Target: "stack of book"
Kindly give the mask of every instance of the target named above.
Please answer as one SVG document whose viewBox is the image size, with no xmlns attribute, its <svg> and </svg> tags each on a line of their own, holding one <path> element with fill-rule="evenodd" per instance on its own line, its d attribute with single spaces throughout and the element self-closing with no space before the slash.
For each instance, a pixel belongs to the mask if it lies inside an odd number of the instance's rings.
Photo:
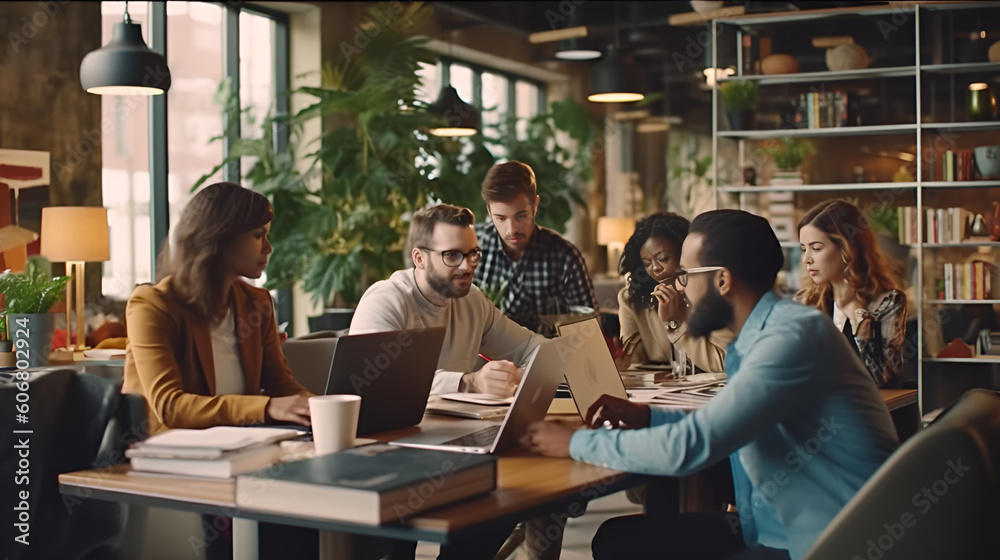
<svg viewBox="0 0 1000 560">
<path fill-rule="evenodd" d="M 967 231 L 972 219 L 972 213 L 964 208 L 925 208 L 923 231 L 923 242 L 928 243 L 958 243 L 968 240 Z M 901 243 L 917 243 L 917 208 L 910 206 L 897 208 L 898 218 L 898 238 Z"/>
<path fill-rule="evenodd" d="M 993 264 L 982 261 L 960 263 L 945 263 L 943 267 L 944 289 L 941 299 L 950 300 L 983 300 L 992 298 Z"/>
<path fill-rule="evenodd" d="M 494 490 L 497 476 L 496 458 L 490 455 L 479 455 L 413 448 L 383 444 L 372 444 L 282 465 L 282 469 L 267 469 L 252 473 L 239 475 L 236 480 L 236 495 L 240 497 L 240 506 L 247 510 L 373 525 L 393 522 L 398 523 L 418 512 Z"/>
<path fill-rule="evenodd" d="M 855 94 L 842 91 L 825 91 L 821 92 L 802 93 L 793 102 L 795 111 L 793 124 L 795 128 L 820 128 L 854 126 L 858 125 L 857 98 Z"/>
<path fill-rule="evenodd" d="M 278 441 L 295 437 L 303 433 L 293 429 L 221 426 L 205 429 L 173 429 L 151 437 L 144 441 L 135 443 L 125 454 L 130 458 L 133 471 L 217 478 L 229 478 L 241 473 L 262 469 L 279 461 L 281 452 Z"/>
</svg>

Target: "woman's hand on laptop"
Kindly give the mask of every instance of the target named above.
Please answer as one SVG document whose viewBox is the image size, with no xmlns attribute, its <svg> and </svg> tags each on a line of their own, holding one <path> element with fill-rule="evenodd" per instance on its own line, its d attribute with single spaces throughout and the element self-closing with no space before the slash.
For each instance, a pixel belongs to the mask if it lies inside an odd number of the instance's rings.
<svg viewBox="0 0 1000 560">
<path fill-rule="evenodd" d="M 494 360 L 487 363 L 478 371 L 465 374 L 460 383 L 460 392 L 488 393 L 503 398 L 512 397 L 521 380 L 522 372 L 514 363 L 508 360 Z"/>
<path fill-rule="evenodd" d="M 574 429 L 560 422 L 546 421 L 539 421 L 529 425 L 526 434 L 520 439 L 520 443 L 533 452 L 550 457 L 570 457 L 570 442 Z"/>
<path fill-rule="evenodd" d="M 310 411 L 308 399 L 310 395 L 306 394 L 301 394 L 292 396 L 276 397 L 271 397 L 268 402 L 265 409 L 265 415 L 268 420 L 297 423 L 306 426 L 310 426 Z"/>
<path fill-rule="evenodd" d="M 650 423 L 650 410 L 648 405 L 633 403 L 627 400 L 607 395 L 602 395 L 591 405 L 586 414 L 587 424 L 590 428 L 637 428 L 648 427 Z"/>
</svg>

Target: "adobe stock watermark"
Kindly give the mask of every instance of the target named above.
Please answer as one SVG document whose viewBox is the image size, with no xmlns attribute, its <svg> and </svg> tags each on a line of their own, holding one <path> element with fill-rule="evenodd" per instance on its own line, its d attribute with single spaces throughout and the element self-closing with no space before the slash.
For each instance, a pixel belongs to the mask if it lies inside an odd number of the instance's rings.
<svg viewBox="0 0 1000 560">
<path fill-rule="evenodd" d="M 402 11 L 401 2 L 393 1 L 384 4 L 384 9 L 377 5 L 367 10 L 370 17 L 353 28 L 354 34 L 353 43 L 341 42 L 339 46 L 343 57 L 350 63 L 354 56 L 361 54 L 363 50 L 370 45 L 372 40 L 395 21 Z"/>
<path fill-rule="evenodd" d="M 409 331 L 402 330 L 393 342 L 384 342 L 380 343 L 381 352 L 373 356 L 364 358 L 364 367 L 360 373 L 352 373 L 349 379 L 353 389 L 360 394 L 361 388 L 369 386 L 377 380 L 385 370 L 389 368 L 393 361 L 399 358 L 403 349 L 409 347 L 414 341 Z"/>
<path fill-rule="evenodd" d="M 966 473 L 970 472 L 972 467 L 962 464 L 961 457 L 947 460 L 941 477 L 922 488 L 912 496 L 910 502 L 914 509 L 903 511 L 897 519 L 890 519 L 882 524 L 881 533 L 867 540 L 867 549 L 862 553 L 855 554 L 851 560 L 879 560 L 898 543 L 904 539 L 909 530 L 917 526 L 921 515 L 926 515 L 941 499 L 947 495 L 951 488 L 961 481 Z"/>
<path fill-rule="evenodd" d="M 21 21 L 21 27 L 16 30 L 7 32 L 8 50 L 14 55 L 19 54 L 22 46 L 26 45 L 40 33 L 59 12 L 62 5 L 66 4 L 70 0 L 48 0 L 46 1 L 38 1 L 39 8 L 30 16 L 22 16 Z"/>
<path fill-rule="evenodd" d="M 456 461 L 445 459 L 437 470 L 425 470 L 423 476 L 425 480 L 419 484 L 408 488 L 405 501 L 400 501 L 393 504 L 393 510 L 397 519 L 401 524 L 408 517 L 429 507 L 428 503 L 445 484 L 449 478 L 459 472 L 461 464 L 468 462 L 474 455 L 463 453 L 456 455 Z"/>
</svg>

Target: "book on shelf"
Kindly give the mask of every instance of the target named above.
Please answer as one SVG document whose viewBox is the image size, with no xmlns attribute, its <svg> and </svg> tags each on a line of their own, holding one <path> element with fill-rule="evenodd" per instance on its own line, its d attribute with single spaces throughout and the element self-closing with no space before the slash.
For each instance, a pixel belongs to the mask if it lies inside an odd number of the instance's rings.
<svg viewBox="0 0 1000 560">
<path fill-rule="evenodd" d="M 976 260 L 971 262 L 959 263 L 943 263 L 944 299 L 949 300 L 985 300 L 992 299 L 993 295 L 992 285 L 994 276 L 992 263 Z"/>
<path fill-rule="evenodd" d="M 281 454 L 280 446 L 275 443 L 254 446 L 238 450 L 224 452 L 220 457 L 211 459 L 174 457 L 166 455 L 158 455 L 147 452 L 143 454 L 129 454 L 127 449 L 126 455 L 131 458 L 131 466 L 133 471 L 216 478 L 229 478 L 240 474 L 265 468 L 279 461 Z"/>
<path fill-rule="evenodd" d="M 247 510 L 372 525 L 401 521 L 409 516 L 431 508 L 491 491 L 496 488 L 496 458 L 490 455 L 479 455 L 378 444 L 372 444 L 283 465 L 281 469 L 271 469 L 239 475 L 236 480 L 236 495 L 240 497 L 240 506 Z"/>
</svg>

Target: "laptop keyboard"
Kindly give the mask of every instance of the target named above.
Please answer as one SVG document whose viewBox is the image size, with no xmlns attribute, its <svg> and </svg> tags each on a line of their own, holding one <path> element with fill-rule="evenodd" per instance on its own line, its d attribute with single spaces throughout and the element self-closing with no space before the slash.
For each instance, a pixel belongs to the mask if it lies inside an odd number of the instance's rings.
<svg viewBox="0 0 1000 560">
<path fill-rule="evenodd" d="M 490 447 L 498 435 L 500 429 L 500 425 L 496 425 L 444 442 L 442 445 L 468 447 Z"/>
</svg>

